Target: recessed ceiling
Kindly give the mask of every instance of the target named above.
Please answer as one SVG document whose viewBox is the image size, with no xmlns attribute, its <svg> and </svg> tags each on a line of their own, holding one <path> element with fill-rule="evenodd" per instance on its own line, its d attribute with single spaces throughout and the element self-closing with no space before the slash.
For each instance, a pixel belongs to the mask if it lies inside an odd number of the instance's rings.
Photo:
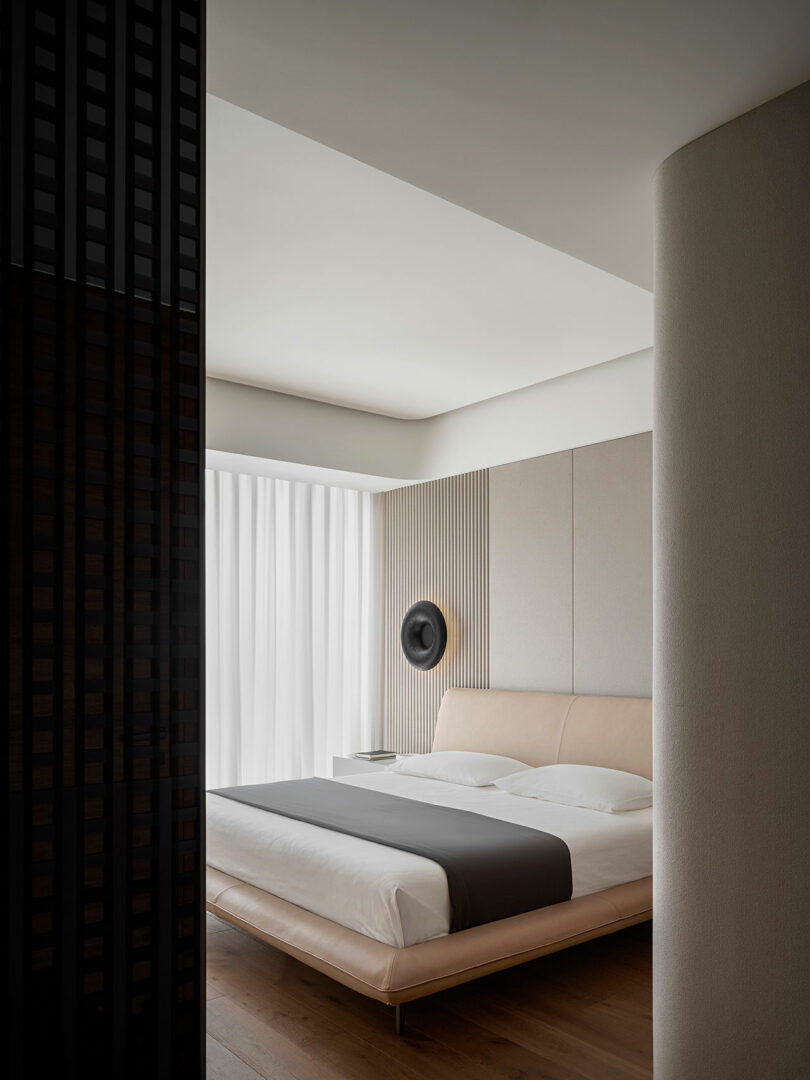
<svg viewBox="0 0 810 1080">
<path fill-rule="evenodd" d="M 652 175 L 662 160 L 685 143 L 810 77 L 810 4 L 802 0 L 468 0 L 208 0 L 208 91 L 524 234 L 642 286 L 652 288 Z"/>
<path fill-rule="evenodd" d="M 424 418 L 643 349 L 652 342 L 652 297 L 644 290 L 231 104 L 209 96 L 207 111 L 207 366 L 209 375 L 404 418 Z"/>
<path fill-rule="evenodd" d="M 641 0 L 499 0 L 209 0 L 207 176 L 207 354 L 210 375 L 409 419 L 453 409 L 644 348 L 651 343 L 652 177 L 661 161 L 688 141 L 810 77 L 810 7 L 805 0 L 682 0 L 678 4 Z"/>
</svg>

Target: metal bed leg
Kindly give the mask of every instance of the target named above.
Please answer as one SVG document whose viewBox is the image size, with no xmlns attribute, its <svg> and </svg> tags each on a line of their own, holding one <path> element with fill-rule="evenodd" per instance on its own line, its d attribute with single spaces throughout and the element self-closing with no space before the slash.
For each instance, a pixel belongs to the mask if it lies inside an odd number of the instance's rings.
<svg viewBox="0 0 810 1080">
<path fill-rule="evenodd" d="M 395 1005 L 395 1029 L 396 1035 L 401 1036 L 404 1034 L 405 1020 L 405 1012 L 406 1006 L 404 1003 Z"/>
</svg>

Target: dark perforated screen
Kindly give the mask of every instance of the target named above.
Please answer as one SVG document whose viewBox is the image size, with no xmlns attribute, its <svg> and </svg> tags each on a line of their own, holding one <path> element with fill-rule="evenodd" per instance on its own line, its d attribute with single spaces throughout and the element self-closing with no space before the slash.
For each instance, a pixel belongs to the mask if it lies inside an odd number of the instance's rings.
<svg viewBox="0 0 810 1080">
<path fill-rule="evenodd" d="M 4 463 L 0 511 L 3 516 L 2 611 L 8 618 L 0 675 L 5 835 L 2 931 L 7 940 L 10 1033 L 2 1055 L 8 1077 L 199 1077 L 201 1061 L 202 487 L 202 203 L 204 7 L 189 0 L 65 0 L 2 0 L 0 50 L 2 169 L 1 437 Z"/>
</svg>

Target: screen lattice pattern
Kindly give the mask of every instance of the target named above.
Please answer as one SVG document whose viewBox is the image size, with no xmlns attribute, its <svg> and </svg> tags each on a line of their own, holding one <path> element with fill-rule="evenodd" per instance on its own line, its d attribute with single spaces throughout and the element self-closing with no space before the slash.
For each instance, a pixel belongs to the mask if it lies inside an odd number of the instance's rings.
<svg viewBox="0 0 810 1080">
<path fill-rule="evenodd" d="M 121 0 L 117 2 L 4 0 L 0 28 L 0 86 L 2 90 L 2 431 L 4 456 L 2 594 L 10 631 L 2 658 L 7 885 L 2 889 L 8 940 L 10 1033 L 3 1052 L 8 1077 L 199 1077 L 201 1068 L 202 776 L 201 478 L 202 426 L 202 200 L 204 7 L 190 0 Z"/>
</svg>

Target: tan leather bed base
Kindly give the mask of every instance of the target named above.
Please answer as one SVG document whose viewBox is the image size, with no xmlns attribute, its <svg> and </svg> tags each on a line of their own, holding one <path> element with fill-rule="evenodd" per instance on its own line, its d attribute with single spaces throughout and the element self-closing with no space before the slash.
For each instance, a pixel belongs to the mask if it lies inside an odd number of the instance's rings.
<svg viewBox="0 0 810 1080">
<path fill-rule="evenodd" d="M 208 866 L 207 875 L 207 908 L 215 915 L 357 991 L 385 1003 L 395 1006 L 652 918 L 652 877 L 645 878 L 592 894 L 404 948 L 396 948 L 362 935 Z"/>
</svg>

